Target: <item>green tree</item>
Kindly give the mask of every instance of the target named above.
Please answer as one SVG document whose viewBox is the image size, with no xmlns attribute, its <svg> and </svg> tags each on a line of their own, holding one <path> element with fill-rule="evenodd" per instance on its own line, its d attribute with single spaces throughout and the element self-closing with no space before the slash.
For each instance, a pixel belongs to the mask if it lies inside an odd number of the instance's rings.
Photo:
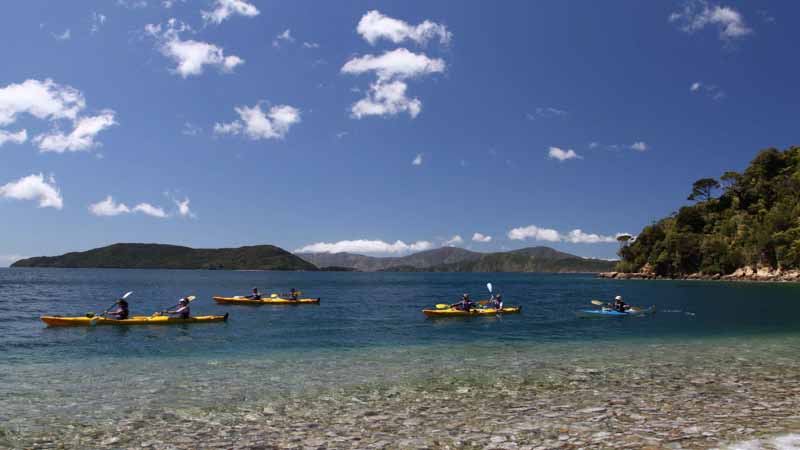
<svg viewBox="0 0 800 450">
<path fill-rule="evenodd" d="M 703 178 L 694 182 L 692 188 L 692 192 L 687 199 L 692 201 L 699 200 L 709 201 L 712 197 L 714 189 L 720 189 L 720 185 L 718 181 L 712 178 Z"/>
</svg>

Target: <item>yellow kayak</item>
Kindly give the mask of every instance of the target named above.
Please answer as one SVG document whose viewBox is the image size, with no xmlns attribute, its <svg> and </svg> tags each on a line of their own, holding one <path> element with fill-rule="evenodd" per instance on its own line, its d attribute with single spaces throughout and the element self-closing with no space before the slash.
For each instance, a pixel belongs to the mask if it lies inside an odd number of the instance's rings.
<svg viewBox="0 0 800 450">
<path fill-rule="evenodd" d="M 309 304 L 316 304 L 320 303 L 320 298 L 310 298 L 296 299 L 296 300 L 277 297 L 263 298 L 259 300 L 250 299 L 245 297 L 213 297 L 213 300 L 221 304 L 243 304 L 256 305 L 265 304 L 286 305 Z"/>
<path fill-rule="evenodd" d="M 153 325 L 182 324 L 206 322 L 222 322 L 227 320 L 228 314 L 221 316 L 197 316 L 186 319 L 163 316 L 134 316 L 123 320 L 113 319 L 102 317 L 72 317 L 50 316 L 42 316 L 41 320 L 49 326 L 80 326 L 103 325 Z"/>
<path fill-rule="evenodd" d="M 505 307 L 499 310 L 494 308 L 476 309 L 471 309 L 469 312 L 458 309 L 451 308 L 441 309 L 424 309 L 423 312 L 426 316 L 433 317 L 462 316 L 470 316 L 489 315 L 502 314 L 517 313 L 521 312 L 521 307 Z"/>
</svg>

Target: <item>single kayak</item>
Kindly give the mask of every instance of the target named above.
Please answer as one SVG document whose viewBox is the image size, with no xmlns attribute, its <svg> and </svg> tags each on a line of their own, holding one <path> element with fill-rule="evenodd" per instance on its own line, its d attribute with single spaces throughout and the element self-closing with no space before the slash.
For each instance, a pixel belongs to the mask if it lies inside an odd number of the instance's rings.
<svg viewBox="0 0 800 450">
<path fill-rule="evenodd" d="M 134 316 L 123 320 L 100 317 L 72 317 L 50 316 L 42 316 L 41 320 L 49 326 L 81 326 L 104 325 L 156 325 L 183 324 L 207 322 L 225 322 L 228 318 L 228 314 L 221 316 L 197 316 L 184 319 L 165 316 Z"/>
<path fill-rule="evenodd" d="M 472 309 L 469 311 L 465 311 L 458 309 L 451 308 L 441 309 L 425 309 L 422 311 L 426 316 L 431 317 L 467 316 L 491 315 L 517 313 L 521 312 L 521 307 L 505 307 L 499 310 L 494 308 Z"/>
<path fill-rule="evenodd" d="M 254 305 L 267 304 L 286 305 L 309 304 L 316 304 L 320 303 L 321 298 L 312 298 L 296 299 L 298 300 L 280 298 L 280 297 L 263 298 L 259 300 L 250 299 L 245 297 L 213 297 L 213 300 L 221 304 L 245 304 Z"/>
<path fill-rule="evenodd" d="M 630 311 L 622 312 L 607 308 L 599 309 L 591 309 L 581 310 L 577 312 L 578 317 L 587 317 L 585 318 L 598 317 L 617 317 L 638 316 L 642 316 L 652 314 L 656 312 L 655 306 L 651 306 L 650 308 L 637 310 L 638 311 Z"/>
</svg>

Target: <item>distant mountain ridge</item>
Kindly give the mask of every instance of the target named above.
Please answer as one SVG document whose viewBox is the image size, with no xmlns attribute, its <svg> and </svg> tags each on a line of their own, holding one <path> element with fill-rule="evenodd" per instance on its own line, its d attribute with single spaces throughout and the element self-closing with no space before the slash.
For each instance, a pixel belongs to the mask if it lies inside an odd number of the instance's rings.
<svg viewBox="0 0 800 450">
<path fill-rule="evenodd" d="M 375 271 L 405 271 L 460 272 L 553 272 L 570 273 L 607 271 L 614 267 L 615 262 L 581 257 L 558 251 L 554 249 L 540 246 L 505 252 L 481 253 L 455 247 L 446 247 L 417 253 L 401 257 L 377 257 L 347 253 L 300 253 L 296 255 L 321 268 L 331 266 L 352 268 L 356 270 L 368 272 Z"/>
<path fill-rule="evenodd" d="M 52 257 L 37 257 L 24 259 L 13 263 L 11 267 L 95 268 L 192 269 L 268 270 L 284 270 L 289 271 L 304 270 L 313 271 L 318 270 L 316 266 L 278 247 L 270 245 L 263 245 L 234 248 L 196 249 L 180 246 L 160 244 L 120 243 L 82 252 L 74 252 Z"/>
</svg>

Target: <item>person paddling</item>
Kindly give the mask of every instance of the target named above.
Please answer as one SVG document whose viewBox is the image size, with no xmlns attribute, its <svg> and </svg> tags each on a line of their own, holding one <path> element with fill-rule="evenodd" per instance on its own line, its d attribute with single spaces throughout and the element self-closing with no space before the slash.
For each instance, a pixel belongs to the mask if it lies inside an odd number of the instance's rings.
<svg viewBox="0 0 800 450">
<path fill-rule="evenodd" d="M 613 305 L 611 305 L 612 309 L 619 312 L 626 312 L 630 307 L 630 305 L 629 305 L 624 302 L 622 297 L 618 295 L 617 297 L 616 295 Z"/>
<path fill-rule="evenodd" d="M 293 300 L 297 300 L 299 296 L 299 292 L 294 288 L 291 288 L 289 294 L 290 299 Z"/>
<path fill-rule="evenodd" d="M 492 296 L 489 303 L 489 306 L 499 311 L 503 309 L 503 303 L 502 296 L 499 292 L 498 294 Z"/>
<path fill-rule="evenodd" d="M 186 319 L 190 318 L 190 309 L 189 305 L 190 301 L 188 297 L 183 297 L 179 302 L 176 309 L 166 311 L 170 316 L 179 318 Z"/>
<path fill-rule="evenodd" d="M 254 300 L 260 300 L 263 298 L 262 297 L 257 287 L 254 287 L 252 291 L 252 294 L 246 297 L 247 298 Z"/>
<path fill-rule="evenodd" d="M 457 309 L 468 312 L 473 308 L 473 303 L 471 302 L 469 294 L 464 293 L 461 301 L 455 304 L 451 305 L 451 308 Z"/>
<path fill-rule="evenodd" d="M 115 303 L 116 307 L 113 311 L 109 311 L 105 314 L 113 319 L 119 320 L 123 320 L 128 319 L 129 315 L 129 308 L 128 304 L 126 300 L 121 298 Z"/>
</svg>

